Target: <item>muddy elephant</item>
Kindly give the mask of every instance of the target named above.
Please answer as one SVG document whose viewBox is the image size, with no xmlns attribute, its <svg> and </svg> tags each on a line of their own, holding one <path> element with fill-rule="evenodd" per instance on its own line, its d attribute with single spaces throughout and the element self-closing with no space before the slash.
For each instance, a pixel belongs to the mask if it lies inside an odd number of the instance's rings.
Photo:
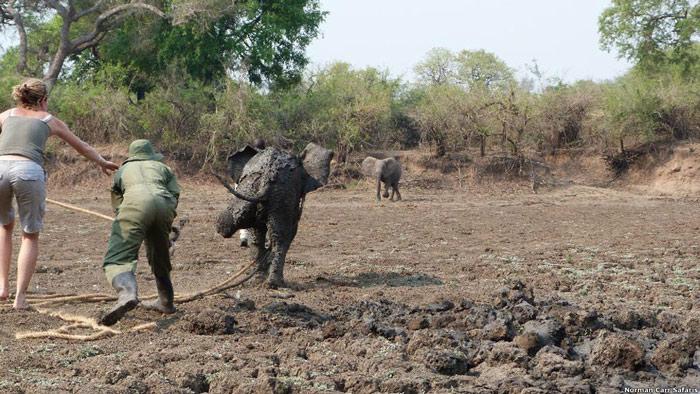
<svg viewBox="0 0 700 394">
<path fill-rule="evenodd" d="M 256 260 L 258 273 L 263 279 L 267 274 L 267 285 L 273 289 L 284 285 L 283 271 L 286 254 L 296 234 L 306 194 L 327 183 L 333 152 L 310 142 L 298 156 L 271 147 L 261 150 L 248 146 L 228 158 L 228 174 L 237 184 L 237 188 L 227 187 L 234 196 L 229 205 L 217 218 L 217 232 L 227 239 L 240 229 L 251 229 L 253 234 L 252 251 Z"/>
<path fill-rule="evenodd" d="M 381 184 L 384 183 L 385 190 L 382 197 L 389 198 L 389 186 L 392 189 L 390 201 L 394 201 L 394 194 L 397 194 L 397 200 L 401 200 L 401 195 L 399 191 L 399 181 L 402 174 L 402 170 L 400 162 L 395 158 L 377 159 L 373 157 L 366 157 L 361 164 L 362 173 L 366 176 L 376 179 L 377 185 L 376 197 L 379 202 L 381 199 Z"/>
</svg>

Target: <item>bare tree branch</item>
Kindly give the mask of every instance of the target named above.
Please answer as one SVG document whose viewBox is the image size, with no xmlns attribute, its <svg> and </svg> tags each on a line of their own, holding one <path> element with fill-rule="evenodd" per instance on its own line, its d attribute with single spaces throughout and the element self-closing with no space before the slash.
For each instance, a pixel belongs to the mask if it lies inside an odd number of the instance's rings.
<svg viewBox="0 0 700 394">
<path fill-rule="evenodd" d="M 65 19 L 68 15 L 68 9 L 67 9 L 57 0 L 45 0 L 48 6 L 56 10 L 60 16 L 61 15 Z"/>
<path fill-rule="evenodd" d="M 13 15 L 13 20 L 15 24 L 18 34 L 19 38 L 19 57 L 16 69 L 19 74 L 23 74 L 27 68 L 27 35 L 22 15 L 21 10 L 16 8 L 11 2 L 9 5 L 9 9 Z"/>
<path fill-rule="evenodd" d="M 158 7 L 138 2 L 123 5 L 115 7 L 103 13 L 96 19 L 93 31 L 85 34 L 77 38 L 70 43 L 72 47 L 80 50 L 91 47 L 96 44 L 89 44 L 92 42 L 99 36 L 106 32 L 109 28 L 109 24 L 122 18 L 131 12 L 138 11 L 139 9 L 151 12 L 165 19 L 166 15 Z"/>
<path fill-rule="evenodd" d="M 76 21 L 81 18 L 85 16 L 96 12 L 101 9 L 104 4 L 105 4 L 105 0 L 99 0 L 91 7 L 85 9 L 79 12 L 73 17 L 73 21 Z"/>
<path fill-rule="evenodd" d="M 112 7 L 97 16 L 91 31 L 71 40 L 70 36 L 72 24 L 81 18 L 97 12 L 105 6 L 107 0 L 98 0 L 90 7 L 80 11 L 75 9 L 73 0 L 68 0 L 68 9 L 59 0 L 44 0 L 47 5 L 55 10 L 63 20 L 61 29 L 59 46 L 51 61 L 48 71 L 44 74 L 44 80 L 52 87 L 59 75 L 66 59 L 70 56 L 97 45 L 111 28 L 127 16 L 140 11 L 150 12 L 163 18 L 168 16 L 157 7 L 136 0 L 132 0 L 128 3 Z"/>
</svg>

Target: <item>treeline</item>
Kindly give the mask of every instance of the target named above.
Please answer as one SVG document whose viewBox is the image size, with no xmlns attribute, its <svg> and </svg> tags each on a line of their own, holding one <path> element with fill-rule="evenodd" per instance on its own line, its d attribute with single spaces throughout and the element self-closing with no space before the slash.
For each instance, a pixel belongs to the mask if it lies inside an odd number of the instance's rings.
<svg viewBox="0 0 700 394">
<path fill-rule="evenodd" d="M 649 6 L 640 11 L 629 7 L 632 0 L 614 0 L 600 19 L 602 44 L 619 50 L 637 66 L 614 81 L 568 83 L 542 74 L 536 64 L 529 65 L 529 77 L 519 76 L 497 56 L 484 50 L 452 52 L 441 48 L 432 49 L 415 68 L 415 81 L 402 80 L 375 68 L 359 69 L 340 62 L 317 69 L 308 69 L 304 49 L 315 36 L 325 15 L 316 0 L 246 0 L 229 9 L 212 8 L 215 3 L 187 0 L 190 7 L 207 3 L 211 10 L 182 12 L 182 3 L 171 1 L 156 2 L 164 13 L 175 6 L 190 19 L 174 24 L 153 15 L 140 15 L 119 23 L 115 29 L 104 33 L 91 49 L 71 52 L 50 97 L 50 109 L 67 122 L 78 135 L 92 143 L 124 143 L 135 138 L 150 138 L 172 157 L 199 166 L 220 162 L 228 153 L 259 136 L 289 149 L 312 140 L 335 149 L 341 162 L 354 150 L 429 147 L 436 156 L 467 150 L 482 156 L 494 153 L 518 156 L 547 155 L 573 149 L 607 152 L 621 151 L 640 143 L 659 140 L 682 140 L 700 136 L 700 50 L 693 40 L 700 24 L 700 9 L 695 1 L 640 1 Z M 45 69 L 62 38 L 57 38 L 62 16 L 37 7 L 23 19 L 28 33 L 24 52 L 21 45 L 6 52 L 0 60 L 0 99 L 2 108 L 10 108 L 10 87 L 21 79 L 18 70 L 25 75 Z M 90 30 L 90 14 L 76 28 Z M 110 9 L 104 8 L 91 17 L 98 22 L 100 12 L 110 15 Z M 9 7 L 1 15 L 16 15 L 21 14 Z M 675 34 L 679 37 L 666 43 L 662 39 Z M 646 29 L 633 31 L 640 24 Z"/>
<path fill-rule="evenodd" d="M 671 70 L 651 76 L 634 70 L 614 81 L 597 83 L 583 80 L 572 84 L 542 79 L 536 71 L 531 79 L 516 81 L 511 70 L 494 56 L 485 52 L 464 52 L 455 54 L 436 49 L 416 69 L 421 80 L 411 84 L 374 68 L 356 69 L 345 63 L 336 63 L 314 72 L 306 72 L 299 84 L 285 89 L 262 89 L 244 81 L 230 79 L 221 85 L 207 84 L 187 77 L 175 68 L 164 73 L 158 83 L 141 99 L 119 83 L 119 70 L 106 69 L 87 80 L 67 80 L 57 84 L 50 98 L 51 109 L 69 124 L 78 135 L 92 143 L 122 142 L 143 137 L 154 140 L 173 157 L 198 165 L 215 162 L 255 137 L 263 137 L 283 146 L 315 141 L 335 149 L 341 159 L 354 150 L 412 148 L 422 144 L 440 156 L 452 151 L 471 149 L 482 156 L 494 152 L 513 154 L 553 154 L 563 149 L 620 150 L 638 143 L 660 139 L 686 139 L 700 136 L 700 85 L 697 73 L 685 74 Z M 0 87 L 2 108 L 10 108 L 10 87 L 20 79 L 3 74 Z M 435 62 L 439 59 L 448 59 L 445 64 Z"/>
</svg>

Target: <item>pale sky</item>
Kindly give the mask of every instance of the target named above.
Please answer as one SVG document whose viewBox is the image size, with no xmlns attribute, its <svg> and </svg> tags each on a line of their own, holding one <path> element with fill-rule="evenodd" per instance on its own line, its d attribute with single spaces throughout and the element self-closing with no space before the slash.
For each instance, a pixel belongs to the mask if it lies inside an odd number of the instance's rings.
<svg viewBox="0 0 700 394">
<path fill-rule="evenodd" d="M 330 12 L 321 28 L 321 35 L 309 47 L 307 53 L 315 66 L 322 66 L 334 61 L 345 61 L 358 68 L 371 66 L 389 70 L 392 75 L 413 79 L 412 67 L 424 58 L 427 51 L 434 47 L 443 47 L 454 51 L 483 49 L 495 54 L 524 77 L 525 66 L 535 59 L 546 75 L 559 77 L 569 82 L 581 79 L 606 80 L 621 75 L 631 66 L 625 61 L 617 59 L 616 54 L 600 50 L 597 26 L 599 14 L 609 5 L 610 0 L 347 0 L 321 0 L 322 9 Z"/>
</svg>

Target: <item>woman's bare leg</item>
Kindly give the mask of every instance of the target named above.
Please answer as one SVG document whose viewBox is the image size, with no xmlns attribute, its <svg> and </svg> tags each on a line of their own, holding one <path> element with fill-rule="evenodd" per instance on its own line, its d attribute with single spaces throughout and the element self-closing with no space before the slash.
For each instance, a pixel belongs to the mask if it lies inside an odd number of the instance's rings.
<svg viewBox="0 0 700 394">
<path fill-rule="evenodd" d="M 17 290 L 14 303 L 14 309 L 26 309 L 30 306 L 26 301 L 26 292 L 35 269 L 38 255 L 38 243 L 39 233 L 29 234 L 22 232 L 22 241 L 18 257 L 17 278 Z"/>
<path fill-rule="evenodd" d="M 6 301 L 9 295 L 9 273 L 12 250 L 12 233 L 14 225 L 14 221 L 0 227 L 0 301 Z"/>
</svg>

